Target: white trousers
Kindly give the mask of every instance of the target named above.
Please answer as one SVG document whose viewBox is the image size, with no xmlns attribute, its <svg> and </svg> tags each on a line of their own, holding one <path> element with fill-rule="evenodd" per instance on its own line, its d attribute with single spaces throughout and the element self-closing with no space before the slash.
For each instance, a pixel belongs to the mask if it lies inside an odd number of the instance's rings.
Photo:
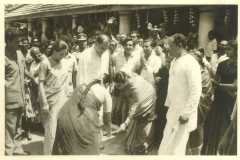
<svg viewBox="0 0 240 160">
<path fill-rule="evenodd" d="M 185 155 L 186 151 L 186 148 L 189 137 L 189 132 L 186 124 L 179 124 L 175 126 L 171 125 L 167 122 L 164 132 L 163 138 L 159 148 L 158 153 L 160 155 Z"/>
<path fill-rule="evenodd" d="M 66 96 L 62 95 L 60 95 L 57 103 L 52 106 L 50 106 L 51 109 L 48 114 L 44 115 L 43 116 L 42 118 L 44 130 L 44 135 L 43 150 L 43 154 L 46 155 L 50 155 L 52 154 L 52 150 L 54 143 L 56 132 L 57 124 L 58 114 L 60 110 L 64 104 L 67 98 Z"/>
</svg>

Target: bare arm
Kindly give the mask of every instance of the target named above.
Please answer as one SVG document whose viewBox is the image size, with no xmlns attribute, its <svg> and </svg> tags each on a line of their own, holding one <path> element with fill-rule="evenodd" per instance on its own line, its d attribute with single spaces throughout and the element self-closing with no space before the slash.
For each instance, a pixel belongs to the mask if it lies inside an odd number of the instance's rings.
<svg viewBox="0 0 240 160">
<path fill-rule="evenodd" d="M 39 86 L 39 96 L 41 104 L 42 109 L 47 111 L 48 109 L 49 111 L 49 108 L 46 96 L 44 86 L 44 82 L 42 81 L 40 81 Z"/>
<path fill-rule="evenodd" d="M 106 128 L 108 136 L 112 135 L 111 134 L 111 120 L 112 104 L 112 100 L 111 96 L 107 90 L 105 88 L 105 93 L 103 107 L 104 107 L 103 110 L 104 114 L 103 112 L 103 118 L 104 124 Z"/>
<path fill-rule="evenodd" d="M 40 103 L 43 110 L 48 111 L 49 109 L 48 102 L 47 104 L 47 99 L 44 87 L 44 83 L 46 78 L 48 67 L 49 66 L 45 63 L 43 61 L 40 65 L 39 72 L 39 93 Z"/>
</svg>

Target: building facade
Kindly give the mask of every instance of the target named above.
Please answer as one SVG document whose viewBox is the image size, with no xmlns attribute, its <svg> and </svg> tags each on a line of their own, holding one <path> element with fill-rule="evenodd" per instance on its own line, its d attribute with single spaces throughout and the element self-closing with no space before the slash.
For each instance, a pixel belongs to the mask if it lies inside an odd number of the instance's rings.
<svg viewBox="0 0 240 160">
<path fill-rule="evenodd" d="M 237 35 L 237 5 L 156 5 L 97 5 L 91 4 L 87 5 L 69 4 L 24 4 L 22 5 L 16 5 L 5 10 L 5 24 L 7 25 L 15 21 L 25 27 L 30 37 L 38 37 L 43 41 L 56 38 L 57 33 L 71 34 L 76 31 L 81 30 L 89 34 L 94 30 L 103 30 L 106 26 L 107 22 L 110 17 L 114 17 L 117 20 L 110 26 L 112 27 L 111 31 L 113 34 L 122 33 L 128 33 L 133 30 L 138 30 L 140 33 L 145 34 L 147 29 L 147 25 L 150 23 L 157 26 L 162 23 L 166 23 L 168 35 L 178 32 L 186 34 L 190 32 L 195 32 L 199 34 L 198 39 L 199 47 L 205 47 L 208 41 L 208 32 L 214 29 L 218 34 L 218 39 L 225 39 L 227 40 L 236 39 Z"/>
</svg>

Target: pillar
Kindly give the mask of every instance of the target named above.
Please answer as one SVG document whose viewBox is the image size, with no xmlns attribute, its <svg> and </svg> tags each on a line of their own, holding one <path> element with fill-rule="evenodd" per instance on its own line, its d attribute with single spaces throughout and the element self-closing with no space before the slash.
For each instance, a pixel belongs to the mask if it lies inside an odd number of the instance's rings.
<svg viewBox="0 0 240 160">
<path fill-rule="evenodd" d="M 47 19 L 46 18 L 42 18 L 41 20 L 42 28 L 41 41 L 44 42 L 48 40 L 46 36 L 47 23 Z"/>
<path fill-rule="evenodd" d="M 120 33 L 128 34 L 130 31 L 130 13 L 132 12 L 120 11 L 119 14 L 119 33 L 122 34 Z"/>
<path fill-rule="evenodd" d="M 77 26 L 76 22 L 76 18 L 77 16 L 76 15 L 72 15 L 72 29 L 76 28 Z"/>
<path fill-rule="evenodd" d="M 31 32 L 32 32 L 32 20 L 30 19 L 28 19 L 27 23 L 28 35 L 28 39 L 31 44 L 32 37 L 28 34 Z"/>
<path fill-rule="evenodd" d="M 200 8 L 199 27 L 199 31 L 198 32 L 199 38 L 198 40 L 199 48 L 205 48 L 209 40 L 208 39 L 208 32 L 213 29 L 214 29 L 214 21 L 215 19 L 214 14 L 214 10 L 212 8 L 208 7 L 204 7 Z"/>
</svg>

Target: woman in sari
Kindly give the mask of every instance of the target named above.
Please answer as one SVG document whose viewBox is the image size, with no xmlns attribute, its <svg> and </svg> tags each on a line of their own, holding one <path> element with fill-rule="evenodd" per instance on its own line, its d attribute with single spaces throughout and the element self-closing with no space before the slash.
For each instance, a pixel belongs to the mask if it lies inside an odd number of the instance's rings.
<svg viewBox="0 0 240 160">
<path fill-rule="evenodd" d="M 227 130 L 226 131 L 224 135 L 219 144 L 218 151 L 220 155 L 237 155 L 237 103 L 236 101 L 234 108 L 234 110 L 231 116 L 231 123 Z"/>
<path fill-rule="evenodd" d="M 121 71 L 114 76 L 115 85 L 123 96 L 128 105 L 129 111 L 127 118 L 124 123 L 122 123 L 117 131 L 117 133 L 124 131 L 126 131 L 125 140 L 125 147 L 127 154 L 146 154 L 147 150 L 148 150 L 150 145 L 152 145 L 153 141 L 153 122 L 156 116 L 155 113 L 155 107 L 156 95 L 154 87 L 140 76 L 135 73 L 128 73 Z"/>
<path fill-rule="evenodd" d="M 220 141 L 223 138 L 224 134 L 231 123 L 231 114 L 233 110 L 236 99 L 236 89 L 235 85 L 237 82 L 237 45 L 234 45 L 228 49 L 227 53 L 230 58 L 218 64 L 215 81 L 213 81 L 216 89 L 215 88 L 214 99 L 213 104 L 209 112 L 209 114 L 206 120 L 206 128 L 205 135 L 206 135 L 202 152 L 202 154 L 211 155 L 216 155 L 217 153 Z"/>
<path fill-rule="evenodd" d="M 76 88 L 72 95 L 69 99 L 64 105 L 59 114 L 58 119 L 56 135 L 53 150 L 53 155 L 95 155 L 99 154 L 100 145 L 101 137 L 100 132 L 102 125 L 99 116 L 100 107 L 103 105 L 103 109 L 104 113 L 103 117 L 103 121 L 106 126 L 104 126 L 108 129 L 108 133 L 111 134 L 111 116 L 112 102 L 111 97 L 107 90 L 102 86 L 100 84 L 101 81 L 95 80 L 87 85 L 83 84 Z"/>
</svg>

